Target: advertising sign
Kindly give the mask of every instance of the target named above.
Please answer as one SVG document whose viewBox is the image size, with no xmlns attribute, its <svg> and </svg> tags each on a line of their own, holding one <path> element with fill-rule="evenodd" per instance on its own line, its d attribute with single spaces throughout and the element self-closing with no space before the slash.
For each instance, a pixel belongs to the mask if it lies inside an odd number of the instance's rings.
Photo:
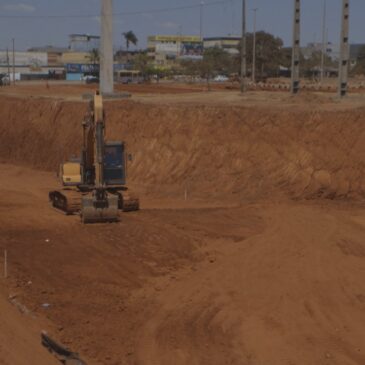
<svg viewBox="0 0 365 365">
<path fill-rule="evenodd" d="M 98 73 L 99 71 L 99 65 L 97 64 L 66 64 L 66 72 L 72 74 L 70 73 L 79 74 Z"/>
<path fill-rule="evenodd" d="M 188 57 L 190 56 L 194 57 L 201 56 L 202 58 L 204 50 L 203 43 L 189 42 L 183 42 L 181 45 L 181 50 L 180 55 L 184 57 Z"/>
<path fill-rule="evenodd" d="M 159 53 L 171 54 L 175 55 L 179 53 L 179 49 L 178 44 L 174 43 L 160 43 L 156 44 L 156 52 Z"/>
</svg>

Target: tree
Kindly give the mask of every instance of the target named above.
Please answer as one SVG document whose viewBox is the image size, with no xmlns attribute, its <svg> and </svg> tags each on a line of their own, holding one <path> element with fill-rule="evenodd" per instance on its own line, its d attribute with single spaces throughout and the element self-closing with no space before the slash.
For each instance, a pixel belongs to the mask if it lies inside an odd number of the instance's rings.
<svg viewBox="0 0 365 365">
<path fill-rule="evenodd" d="M 365 74 L 365 46 L 364 46 L 360 48 L 360 49 L 357 57 L 356 64 L 352 72 L 354 75 Z"/>
<path fill-rule="evenodd" d="M 182 61 L 181 65 L 183 69 L 185 74 L 192 76 L 200 76 L 207 80 L 208 89 L 210 89 L 210 81 L 213 76 L 217 74 L 228 74 L 232 72 L 233 61 L 231 56 L 224 50 L 218 47 L 209 48 L 204 51 L 203 58 L 202 60 L 186 60 Z"/>
<path fill-rule="evenodd" d="M 300 62 L 300 70 L 301 76 L 311 78 L 319 78 L 321 73 L 322 61 L 322 51 L 313 51 L 310 55 L 305 57 L 301 53 Z M 334 68 L 338 68 L 338 62 L 333 61 L 328 55 L 325 55 L 324 60 L 324 70 L 328 69 L 329 67 Z"/>
<path fill-rule="evenodd" d="M 256 74 L 264 78 L 268 76 L 277 76 L 279 72 L 280 67 L 284 61 L 283 56 L 283 43 L 282 39 L 264 31 L 256 32 Z M 246 37 L 247 51 L 247 63 L 248 69 L 252 71 L 253 51 L 253 33 L 247 33 Z M 240 66 L 240 57 L 238 54 L 235 59 L 235 64 L 236 72 L 239 72 Z M 238 48 L 240 55 L 241 44 Z"/>
<path fill-rule="evenodd" d="M 140 71 L 143 77 L 146 79 L 149 74 L 152 67 L 150 60 L 147 54 L 148 53 L 140 53 L 134 58 L 133 63 L 133 68 L 136 70 Z"/>
<path fill-rule="evenodd" d="M 99 64 L 100 62 L 100 54 L 98 49 L 94 48 L 89 52 L 88 58 L 90 62 L 94 65 Z"/>
<path fill-rule="evenodd" d="M 185 75 L 191 76 L 191 78 L 196 78 L 194 77 L 200 76 L 200 71 L 201 73 L 200 66 L 201 62 L 202 61 L 198 60 L 185 59 L 180 62 L 181 69 L 180 70 L 182 69 Z"/>
<path fill-rule="evenodd" d="M 126 43 L 126 48 L 128 52 L 130 45 L 130 44 L 137 45 L 138 41 L 138 39 L 134 33 L 134 32 L 130 30 L 130 31 L 122 33 Z"/>
</svg>

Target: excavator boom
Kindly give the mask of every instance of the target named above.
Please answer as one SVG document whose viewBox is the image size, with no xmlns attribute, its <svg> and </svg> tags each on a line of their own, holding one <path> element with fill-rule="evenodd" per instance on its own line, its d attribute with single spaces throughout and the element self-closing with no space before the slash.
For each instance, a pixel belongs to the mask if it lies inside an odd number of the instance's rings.
<svg viewBox="0 0 365 365">
<path fill-rule="evenodd" d="M 110 194 L 107 189 L 104 178 L 104 157 L 105 135 L 105 127 L 103 105 L 102 96 L 97 94 L 94 96 L 93 109 L 93 120 L 90 120 L 91 125 L 89 127 L 93 135 L 93 146 L 86 146 L 86 151 L 94 151 L 93 165 L 95 173 L 95 185 L 91 192 L 82 197 L 81 216 L 83 223 L 93 223 L 114 222 L 119 220 L 118 203 L 118 196 Z"/>
</svg>

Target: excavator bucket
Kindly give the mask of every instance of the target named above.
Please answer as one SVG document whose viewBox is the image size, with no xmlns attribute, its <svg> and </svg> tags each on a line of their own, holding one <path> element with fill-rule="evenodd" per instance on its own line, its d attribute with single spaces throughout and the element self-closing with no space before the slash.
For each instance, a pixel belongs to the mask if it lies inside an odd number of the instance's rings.
<svg viewBox="0 0 365 365">
<path fill-rule="evenodd" d="M 88 195 L 83 196 L 82 200 L 81 213 L 81 219 L 84 224 L 92 223 L 119 222 L 118 201 L 118 197 L 114 195 L 109 194 L 105 194 L 103 199 L 98 198 L 97 194 L 93 193 Z"/>
</svg>

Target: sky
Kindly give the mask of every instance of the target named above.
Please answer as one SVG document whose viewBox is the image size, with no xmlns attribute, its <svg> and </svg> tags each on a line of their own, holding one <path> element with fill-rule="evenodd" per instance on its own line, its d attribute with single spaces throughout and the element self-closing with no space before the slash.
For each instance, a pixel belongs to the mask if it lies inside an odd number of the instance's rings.
<svg viewBox="0 0 365 365">
<path fill-rule="evenodd" d="M 100 34 L 100 0 L 0 0 L 0 49 L 10 48 L 12 38 L 16 39 L 16 49 L 23 50 L 31 47 L 48 45 L 59 46 L 68 46 L 68 35 L 72 33 Z M 202 0 L 114 0 L 114 41 L 115 49 L 124 46 L 121 34 L 132 29 L 139 39 L 138 48 L 144 48 L 147 43 L 147 36 L 155 34 L 175 34 L 200 35 L 200 4 Z M 291 44 L 293 0 L 247 0 L 247 31 L 253 31 L 253 9 L 257 7 L 257 30 L 264 30 L 282 38 L 286 46 Z M 241 12 L 242 0 L 204 0 L 203 13 L 203 33 L 204 37 L 234 35 L 240 34 Z M 315 41 L 321 41 L 322 34 L 323 0 L 302 0 L 302 45 Z M 365 43 L 365 0 L 350 0 L 350 43 Z M 342 0 L 327 0 L 327 17 L 328 39 L 333 43 L 339 43 Z M 192 8 L 159 12 L 155 10 L 191 6 L 197 6 Z M 63 15 L 66 17 L 47 17 L 51 15 Z"/>
</svg>

